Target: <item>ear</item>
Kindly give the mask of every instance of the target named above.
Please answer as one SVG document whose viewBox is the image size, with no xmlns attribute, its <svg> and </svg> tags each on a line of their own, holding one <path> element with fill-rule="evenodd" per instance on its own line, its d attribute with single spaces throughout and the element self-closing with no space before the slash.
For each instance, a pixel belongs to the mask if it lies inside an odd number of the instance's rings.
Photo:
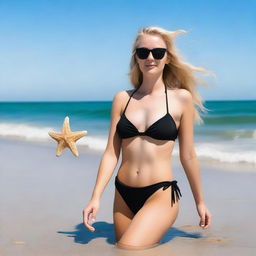
<svg viewBox="0 0 256 256">
<path fill-rule="evenodd" d="M 170 59 L 169 54 L 166 59 L 165 64 L 169 64 L 171 60 L 171 57 Z"/>
<path fill-rule="evenodd" d="M 168 54 L 166 60 L 165 64 L 169 64 L 170 62 L 170 56 Z"/>
</svg>

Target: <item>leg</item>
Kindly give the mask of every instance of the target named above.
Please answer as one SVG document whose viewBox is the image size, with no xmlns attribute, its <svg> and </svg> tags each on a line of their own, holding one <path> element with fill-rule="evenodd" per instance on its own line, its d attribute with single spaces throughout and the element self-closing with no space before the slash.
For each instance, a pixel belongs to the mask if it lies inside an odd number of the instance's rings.
<svg viewBox="0 0 256 256">
<path fill-rule="evenodd" d="M 122 236 L 118 243 L 119 247 L 128 248 L 134 248 L 143 249 L 151 247 L 157 244 L 172 225 L 176 219 L 178 212 L 179 208 L 179 204 L 177 201 L 171 207 L 171 188 L 164 190 L 160 189 L 158 190 L 148 198 L 144 205 L 138 212 L 134 217 L 131 222 L 127 229 Z"/>
<path fill-rule="evenodd" d="M 116 241 L 120 241 L 119 240 L 123 234 L 127 229 L 127 228 L 131 222 L 134 215 L 131 210 L 130 210 L 121 196 L 117 190 L 116 188 L 115 190 L 114 204 L 113 211 L 113 219 L 115 231 Z"/>
</svg>

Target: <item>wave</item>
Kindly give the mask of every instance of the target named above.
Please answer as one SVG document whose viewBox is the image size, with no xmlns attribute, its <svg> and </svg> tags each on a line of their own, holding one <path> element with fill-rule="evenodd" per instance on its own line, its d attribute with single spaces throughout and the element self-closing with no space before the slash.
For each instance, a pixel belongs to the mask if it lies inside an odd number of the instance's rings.
<svg viewBox="0 0 256 256">
<path fill-rule="evenodd" d="M 233 140 L 226 140 L 210 142 L 204 142 L 205 140 L 201 142 L 196 143 L 195 146 L 196 152 L 198 157 L 201 157 L 222 162 L 231 163 L 237 163 L 241 162 L 248 163 L 256 165 L 256 153 L 255 149 L 256 131 L 250 132 L 250 136 L 241 136 L 242 131 L 237 129 L 237 136 L 233 136 Z M 52 142 L 52 138 L 48 134 L 49 131 L 54 131 L 59 132 L 56 128 L 44 126 L 43 127 L 27 124 L 4 123 L 0 123 L 0 137 L 10 138 L 20 140 L 35 142 Z M 107 136 L 90 136 L 86 135 L 86 136 L 77 141 L 77 145 L 101 152 L 105 150 L 107 143 Z M 179 152 L 175 146 L 173 153 L 174 156 L 178 156 Z M 176 142 L 177 146 L 179 144 Z"/>
<path fill-rule="evenodd" d="M 205 157 L 209 159 L 216 160 L 221 162 L 232 163 L 249 163 L 255 165 L 256 165 L 256 154 L 255 147 L 255 143 L 245 144 L 245 141 L 240 140 L 239 142 L 234 143 L 226 143 L 224 142 L 220 143 L 214 142 L 216 143 L 199 143 L 196 147 L 196 152 L 199 157 Z"/>
<path fill-rule="evenodd" d="M 57 131 L 55 128 L 51 127 L 46 127 L 34 126 L 27 124 L 22 124 L 4 123 L 0 123 L 0 136 L 2 137 L 21 140 L 35 142 L 48 142 L 52 141 L 52 139 L 48 134 L 49 131 L 53 131 L 60 132 L 60 130 Z M 86 136 L 77 141 L 77 145 L 80 145 L 89 148 L 93 150 L 97 150 L 101 151 L 105 149 L 107 143 L 107 139 L 103 137 L 90 136 Z"/>
</svg>

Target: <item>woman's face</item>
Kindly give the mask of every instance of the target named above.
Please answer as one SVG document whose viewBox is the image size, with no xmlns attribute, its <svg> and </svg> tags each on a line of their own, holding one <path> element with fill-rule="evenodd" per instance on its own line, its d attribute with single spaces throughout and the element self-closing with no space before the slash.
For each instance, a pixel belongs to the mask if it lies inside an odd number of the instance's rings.
<svg viewBox="0 0 256 256">
<path fill-rule="evenodd" d="M 154 58 L 151 51 L 146 59 L 139 59 L 136 53 L 135 57 L 140 69 L 144 76 L 145 75 L 155 75 L 160 73 L 164 71 L 163 70 L 166 63 L 167 64 L 169 60 L 167 56 L 167 51 L 165 54 L 163 58 L 161 59 L 154 59 Z M 157 48 L 167 48 L 165 42 L 160 35 L 144 35 L 140 37 L 139 42 L 137 48 L 146 48 L 150 49 Z"/>
</svg>

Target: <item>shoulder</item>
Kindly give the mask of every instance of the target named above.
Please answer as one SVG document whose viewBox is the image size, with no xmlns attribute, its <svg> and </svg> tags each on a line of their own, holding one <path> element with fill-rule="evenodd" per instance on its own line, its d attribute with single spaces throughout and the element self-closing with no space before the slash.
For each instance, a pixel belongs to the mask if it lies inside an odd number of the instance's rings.
<svg viewBox="0 0 256 256">
<path fill-rule="evenodd" d="M 195 107 L 194 104 L 194 100 L 192 94 L 189 90 L 181 88 L 182 89 L 178 89 L 177 94 L 177 98 L 178 96 L 181 105 L 181 109 L 182 117 L 185 116 L 194 116 Z"/>
<path fill-rule="evenodd" d="M 185 104 L 193 104 L 193 97 L 190 91 L 186 89 L 182 88 L 178 89 L 175 89 L 174 92 L 176 97 L 180 103 Z"/>
<path fill-rule="evenodd" d="M 134 90 L 135 89 L 131 89 L 129 90 L 125 90 L 119 91 L 114 95 L 113 100 L 113 101 L 118 102 L 122 102 L 128 98 L 129 98 L 131 94 Z"/>
<path fill-rule="evenodd" d="M 193 101 L 193 98 L 191 92 L 189 90 L 181 88 L 182 89 L 178 89 L 178 93 L 177 91 L 178 96 L 181 100 L 185 102 L 192 101 Z"/>
<path fill-rule="evenodd" d="M 113 107 L 114 111 L 116 111 L 121 113 L 124 107 L 125 102 L 126 103 L 134 89 L 130 89 L 132 90 L 125 90 L 119 91 L 116 93 L 115 94 L 112 101 L 112 109 Z"/>
</svg>

